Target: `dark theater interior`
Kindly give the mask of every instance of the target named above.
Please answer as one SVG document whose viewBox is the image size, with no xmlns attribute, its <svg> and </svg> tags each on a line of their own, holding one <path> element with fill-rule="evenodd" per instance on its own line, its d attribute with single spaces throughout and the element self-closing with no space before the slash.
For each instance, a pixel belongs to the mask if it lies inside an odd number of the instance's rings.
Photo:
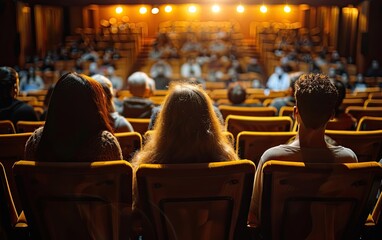
<svg viewBox="0 0 382 240">
<path fill-rule="evenodd" d="M 0 222 L 0 240 L 283 240 L 382 240 L 382 0 L 376 0 L 150 0 L 0 0 Z"/>
</svg>

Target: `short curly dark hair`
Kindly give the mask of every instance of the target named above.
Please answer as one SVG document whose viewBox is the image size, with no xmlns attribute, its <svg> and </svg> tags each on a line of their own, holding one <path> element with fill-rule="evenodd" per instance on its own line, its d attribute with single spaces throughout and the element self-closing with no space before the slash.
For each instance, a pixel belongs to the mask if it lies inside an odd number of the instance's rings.
<svg viewBox="0 0 382 240">
<path fill-rule="evenodd" d="M 295 94 L 296 104 L 303 123 L 305 127 L 314 129 L 318 129 L 326 124 L 334 114 L 337 101 L 338 97 L 338 92 L 335 86 L 330 80 L 327 75 L 321 74 L 302 74 L 295 84 Z"/>
</svg>

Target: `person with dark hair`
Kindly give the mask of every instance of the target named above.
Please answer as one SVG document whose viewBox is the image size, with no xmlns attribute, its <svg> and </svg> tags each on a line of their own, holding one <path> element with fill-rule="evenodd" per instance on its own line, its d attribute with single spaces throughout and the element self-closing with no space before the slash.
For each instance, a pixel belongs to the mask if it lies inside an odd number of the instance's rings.
<svg viewBox="0 0 382 240">
<path fill-rule="evenodd" d="M 340 80 L 331 80 L 338 92 L 338 97 L 335 108 L 335 113 L 333 119 L 336 126 L 340 126 L 339 129 L 331 128 L 329 129 L 334 130 L 355 130 L 356 125 L 358 121 L 349 114 L 344 111 L 346 110 L 342 108 L 342 102 L 346 95 L 346 87 L 344 83 Z"/>
<path fill-rule="evenodd" d="M 40 90 L 44 89 L 44 82 L 42 78 L 38 75 L 37 76 L 35 68 L 31 67 L 30 67 L 27 74 L 23 77 L 21 78 L 20 83 L 20 91 L 25 92 L 33 91 L 36 90 Z"/>
<path fill-rule="evenodd" d="M 47 112 L 48 111 L 50 99 L 54 89 L 55 84 L 52 84 L 49 88 L 47 94 L 45 96 L 43 103 L 44 112 L 41 115 L 39 120 L 41 121 L 45 121 Z"/>
<path fill-rule="evenodd" d="M 336 106 L 338 102 L 338 91 L 326 75 L 318 74 L 304 74 L 299 77 L 295 84 L 295 93 L 296 105 L 294 108 L 294 114 L 299 126 L 296 138 L 288 144 L 284 144 L 271 148 L 264 152 L 259 162 L 255 177 L 254 190 L 249 217 L 249 222 L 255 224 L 259 224 L 260 214 L 260 203 L 262 188 L 262 167 L 268 160 L 275 160 L 301 162 L 310 163 L 353 163 L 358 161 L 356 155 L 351 149 L 340 146 L 335 146 L 325 141 L 325 131 L 328 121 L 334 116 Z"/>
<path fill-rule="evenodd" d="M 29 160 L 49 162 L 87 162 L 98 161 L 119 160 L 123 159 L 122 152 L 119 144 L 112 132 L 112 128 L 109 122 L 107 106 L 102 87 L 100 84 L 93 79 L 85 75 L 74 73 L 68 73 L 61 76 L 56 85 L 51 97 L 44 127 L 37 129 L 28 140 L 25 147 L 25 159 Z"/>
<path fill-rule="evenodd" d="M 100 83 L 104 91 L 106 99 L 107 108 L 109 112 L 109 116 L 111 121 L 114 132 L 132 132 L 134 131 L 132 125 L 122 116 L 115 110 L 113 98 L 113 87 L 112 83 L 109 79 L 102 75 L 98 74 L 92 76 L 93 79 Z"/>
<path fill-rule="evenodd" d="M 240 105 L 244 103 L 246 99 L 247 95 L 246 89 L 240 84 L 236 83 L 238 84 L 233 84 L 229 86 L 228 91 L 228 98 L 232 105 Z"/>
<path fill-rule="evenodd" d="M 284 106 L 295 106 L 295 99 L 294 95 L 295 89 L 295 83 L 301 74 L 302 73 L 299 73 L 295 75 L 297 76 L 292 76 L 290 81 L 289 94 L 288 96 L 277 98 L 273 99 L 269 106 L 271 106 L 275 107 L 277 110 L 277 116 L 279 113 L 280 109 Z"/>
<path fill-rule="evenodd" d="M 37 116 L 32 106 L 28 105 L 28 104 L 18 100 L 16 98 L 19 92 L 19 79 L 18 74 L 13 68 L 9 67 L 0 67 L 0 120 L 10 120 L 15 126 L 18 121 L 22 120 L 27 121 L 38 121 Z"/>
</svg>

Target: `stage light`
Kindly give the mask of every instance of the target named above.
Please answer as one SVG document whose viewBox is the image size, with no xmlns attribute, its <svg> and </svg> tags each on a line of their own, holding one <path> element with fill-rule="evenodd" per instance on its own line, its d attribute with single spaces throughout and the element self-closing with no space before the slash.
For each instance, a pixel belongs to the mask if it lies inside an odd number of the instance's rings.
<svg viewBox="0 0 382 240">
<path fill-rule="evenodd" d="M 169 13 L 172 12 L 172 7 L 169 5 L 168 4 L 165 8 L 165 12 Z"/>
<path fill-rule="evenodd" d="M 119 6 L 117 7 L 116 7 L 115 11 L 117 14 L 121 14 L 123 12 L 123 8 Z"/>
<path fill-rule="evenodd" d="M 284 12 L 288 13 L 291 12 L 291 8 L 287 5 L 285 5 L 284 8 Z"/>
<path fill-rule="evenodd" d="M 220 6 L 215 4 L 215 5 L 212 6 L 212 12 L 216 13 L 220 12 Z"/>
<path fill-rule="evenodd" d="M 195 13 L 196 11 L 196 7 L 193 5 L 188 7 L 188 11 L 191 13 Z"/>
<path fill-rule="evenodd" d="M 152 14 L 158 14 L 159 12 L 159 8 L 157 7 L 153 7 L 151 11 Z"/>
<path fill-rule="evenodd" d="M 238 5 L 236 9 L 237 12 L 242 13 L 244 12 L 244 6 L 240 5 Z"/>
<path fill-rule="evenodd" d="M 260 8 L 260 10 L 262 13 L 266 13 L 267 11 L 267 7 L 264 5 L 263 4 Z"/>
<path fill-rule="evenodd" d="M 139 10 L 140 14 L 146 14 L 147 12 L 147 8 L 145 7 L 141 7 Z"/>
</svg>

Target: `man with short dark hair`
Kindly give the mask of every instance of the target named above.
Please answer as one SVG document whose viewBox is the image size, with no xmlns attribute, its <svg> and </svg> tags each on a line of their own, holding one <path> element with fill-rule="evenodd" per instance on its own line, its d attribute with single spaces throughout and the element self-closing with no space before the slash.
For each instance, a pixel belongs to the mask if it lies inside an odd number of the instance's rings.
<svg viewBox="0 0 382 240">
<path fill-rule="evenodd" d="M 290 144 L 284 144 L 271 148 L 264 152 L 260 160 L 255 177 L 254 190 L 249 218 L 250 223 L 257 223 L 260 218 L 260 213 L 262 185 L 262 167 L 264 163 L 270 160 L 292 161 L 296 162 L 315 163 L 353 163 L 358 161 L 355 153 L 350 149 L 340 146 L 335 146 L 330 144 L 325 141 L 325 129 L 328 122 L 334 115 L 338 97 L 338 91 L 326 75 L 318 74 L 304 74 L 295 82 L 295 93 L 296 105 L 294 108 L 294 115 L 299 124 L 297 136 Z"/>
<path fill-rule="evenodd" d="M 38 121 L 37 116 L 32 106 L 25 103 L 16 99 L 19 91 L 19 79 L 18 74 L 13 68 L 9 67 L 0 67 L 0 120 L 10 120 L 15 126 L 18 121 L 22 120 L 27 121 Z"/>
</svg>

